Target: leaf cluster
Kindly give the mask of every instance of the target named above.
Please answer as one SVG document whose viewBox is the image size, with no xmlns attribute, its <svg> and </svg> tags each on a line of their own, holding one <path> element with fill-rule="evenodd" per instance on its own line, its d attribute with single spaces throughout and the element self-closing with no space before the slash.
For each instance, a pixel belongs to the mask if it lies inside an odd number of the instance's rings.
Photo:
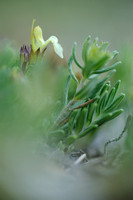
<svg viewBox="0 0 133 200">
<path fill-rule="evenodd" d="M 55 137 L 62 131 L 64 136 L 61 140 L 60 137 L 58 142 L 63 144 L 64 149 L 69 147 L 78 139 L 95 132 L 95 130 L 103 124 L 115 118 L 120 115 L 123 111 L 123 109 L 119 109 L 118 107 L 125 95 L 122 93 L 117 95 L 121 80 L 119 79 L 112 88 L 109 80 L 116 71 L 116 67 L 121 63 L 120 61 L 113 63 L 115 64 L 109 65 L 118 53 L 117 51 L 110 52 L 107 50 L 108 44 L 107 42 L 102 42 L 99 46 L 97 37 L 91 45 L 90 36 L 86 39 L 83 45 L 82 52 L 83 66 L 79 63 L 76 57 L 76 42 L 73 47 L 72 54 L 68 62 L 69 71 L 69 75 L 67 80 L 66 93 L 66 104 L 62 112 L 55 123 L 56 132 Z M 73 61 L 81 71 L 81 78 L 79 81 L 74 72 L 72 67 Z M 73 82 L 76 87 L 72 94 L 70 94 L 72 85 Z"/>
<path fill-rule="evenodd" d="M 24 132 L 29 134 L 30 130 L 34 134 L 38 133 L 43 135 L 45 143 L 55 147 L 60 146 L 58 147 L 64 151 L 70 151 L 75 141 L 89 134 L 89 135 L 93 134 L 101 125 L 119 116 L 124 111 L 118 107 L 124 97 L 123 93 L 119 94 L 118 90 L 120 86 L 120 81 L 117 81 L 115 85 L 112 88 L 109 80 L 116 70 L 115 68 L 120 64 L 120 60 L 112 65 L 108 65 L 118 53 L 115 51 L 111 53 L 107 50 L 107 42 L 98 45 L 98 41 L 96 38 L 91 45 L 90 37 L 89 36 L 85 42 L 84 41 L 82 52 L 83 66 L 79 63 L 76 57 L 76 45 L 75 43 L 68 64 L 69 73 L 66 72 L 66 68 L 53 71 L 53 66 L 51 69 L 48 62 L 37 62 L 36 64 L 27 66 L 27 70 L 23 73 L 23 68 L 19 62 L 17 53 L 12 48 L 8 47 L 4 48 L 0 53 L 1 62 L 0 65 L 0 86 L 1 92 L 0 99 L 1 105 L 0 103 L 1 112 L 0 116 L 1 122 L 1 126 L 6 127 L 5 124 L 8 124 L 6 132 L 10 132 L 10 126 L 13 133 L 14 132 Z M 73 62 L 81 70 L 80 79 L 79 79 L 76 73 L 73 72 Z"/>
</svg>

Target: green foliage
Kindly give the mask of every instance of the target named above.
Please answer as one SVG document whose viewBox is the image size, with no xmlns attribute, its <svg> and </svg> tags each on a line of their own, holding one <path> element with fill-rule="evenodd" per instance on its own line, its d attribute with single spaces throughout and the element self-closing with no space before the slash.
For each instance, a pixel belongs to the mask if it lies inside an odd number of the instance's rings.
<svg viewBox="0 0 133 200">
<path fill-rule="evenodd" d="M 68 64 L 68 68 L 60 68 L 57 66 L 50 64 L 49 59 L 42 60 L 42 58 L 36 59 L 36 63 L 21 62 L 22 56 L 19 62 L 19 56 L 15 50 L 11 47 L 4 45 L 1 50 L 0 55 L 1 60 L 0 63 L 0 110 L 1 108 L 0 117 L 0 123 L 3 133 L 8 135 L 13 133 L 17 135 L 18 133 L 26 137 L 30 135 L 30 137 L 41 137 L 44 139 L 44 143 L 52 147 L 60 148 L 61 151 L 71 151 L 75 141 L 89 134 L 94 134 L 97 129 L 103 124 L 119 116 L 123 111 L 123 109 L 119 109 L 118 107 L 124 97 L 123 93 L 117 95 L 120 84 L 119 80 L 111 89 L 110 77 L 116 72 L 116 67 L 121 63 L 119 61 L 108 67 L 108 62 L 112 60 L 117 53 L 116 52 L 110 53 L 107 49 L 108 43 L 104 42 L 98 45 L 98 39 L 96 38 L 91 45 L 89 35 L 83 46 L 82 55 L 84 66 L 80 65 L 76 57 L 76 45 L 75 43 Z M 73 71 L 72 65 L 74 62 L 81 71 L 81 79 L 79 79 Z"/>
<path fill-rule="evenodd" d="M 21 63 L 19 61 L 19 55 L 15 49 L 10 45 L 5 43 L 1 44 L 2 48 L 0 52 L 0 57 L 5 59 L 1 59 L 0 68 L 0 122 L 1 132 L 0 136 L 4 137 L 8 136 L 13 137 L 25 137 L 28 139 L 30 136 L 30 139 L 35 137 L 37 140 L 41 137 L 47 144 L 47 136 L 48 130 L 53 124 L 55 120 L 59 114 L 61 110 L 64 105 L 65 99 L 65 89 L 64 91 L 67 76 L 66 69 L 62 68 L 55 70 L 47 60 L 38 61 L 35 64 L 29 65 L 24 74 Z"/>
<path fill-rule="evenodd" d="M 91 37 L 89 36 L 84 43 L 82 51 L 82 58 L 84 63 L 84 67 L 79 64 L 76 58 L 75 50 L 76 48 L 76 42 L 74 45 L 72 54 L 73 56 L 73 58 L 77 66 L 82 70 L 82 74 L 84 78 L 85 79 L 89 77 L 91 73 L 92 74 L 98 74 L 106 72 L 116 68 L 116 66 L 120 64 L 120 62 L 118 62 L 113 65 L 109 67 L 105 68 L 108 62 L 109 61 L 115 57 L 118 53 L 119 52 L 115 51 L 111 53 L 108 50 L 107 52 L 108 42 L 102 42 L 99 46 L 98 43 L 98 38 L 96 38 L 93 42 L 91 46 L 91 40 L 90 42 Z"/>
<path fill-rule="evenodd" d="M 117 94 L 120 84 L 120 80 L 116 82 L 116 83 L 112 88 L 109 80 L 112 75 L 116 72 L 116 67 L 122 62 L 118 61 L 109 67 L 108 63 L 118 54 L 117 50 L 111 53 L 107 51 L 108 43 L 103 41 L 99 46 L 98 44 L 98 40 L 96 37 L 91 46 L 90 39 L 90 35 L 85 42 L 83 46 L 82 53 L 82 58 L 85 66 L 81 66 L 76 57 L 76 42 L 74 45 L 68 64 L 70 74 L 69 79 L 71 78 L 75 83 L 77 89 L 73 93 L 72 99 L 68 98 L 68 105 L 64 109 L 55 123 L 57 129 L 62 127 L 63 130 L 65 130 L 65 136 L 63 140 L 64 148 L 69 148 L 76 140 L 89 134 L 95 132 L 95 130 L 103 124 L 115 118 L 120 115 L 123 111 L 123 109 L 119 109 L 118 107 L 125 95 L 122 92 L 119 96 Z M 72 69 L 72 66 L 73 60 L 79 69 L 80 67 L 82 79 L 78 80 Z M 70 84 L 67 88 L 67 98 L 69 95 L 69 88 L 71 91 Z"/>
</svg>

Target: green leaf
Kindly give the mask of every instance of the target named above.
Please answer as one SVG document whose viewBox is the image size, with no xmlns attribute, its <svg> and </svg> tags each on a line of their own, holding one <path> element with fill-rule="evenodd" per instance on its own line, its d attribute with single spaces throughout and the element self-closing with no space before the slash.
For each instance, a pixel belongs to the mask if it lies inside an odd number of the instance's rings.
<svg viewBox="0 0 133 200">
<path fill-rule="evenodd" d="M 71 135 L 72 133 L 73 128 L 74 130 L 75 119 L 78 112 L 78 110 L 74 110 L 71 115 L 68 122 L 68 130 Z"/>
<path fill-rule="evenodd" d="M 107 68 L 102 69 L 100 70 L 92 71 L 91 74 L 98 74 L 107 72 L 114 69 L 119 65 L 121 64 L 121 61 L 119 61 L 117 62 L 111 66 Z"/>
<path fill-rule="evenodd" d="M 96 84 L 96 80 L 94 81 L 94 85 L 96 85 L 92 87 L 91 85 L 91 90 L 89 91 L 88 96 L 89 98 L 93 98 L 95 94 L 96 95 L 98 93 L 104 84 L 116 71 L 115 69 L 110 72 L 109 73 L 107 76 Z"/>
<path fill-rule="evenodd" d="M 74 80 L 78 83 L 78 80 L 74 74 L 72 70 L 72 65 L 73 59 L 72 54 L 69 59 L 68 64 L 70 74 Z"/>
<path fill-rule="evenodd" d="M 111 104 L 110 106 L 105 109 L 105 112 L 111 111 L 112 110 L 118 106 L 121 102 L 122 100 L 125 96 L 125 94 L 121 93 Z"/>
<path fill-rule="evenodd" d="M 78 135 L 78 138 L 81 138 L 85 136 L 92 131 L 98 127 L 98 125 L 96 124 L 92 124 L 94 125 L 91 125 Z"/>
<path fill-rule="evenodd" d="M 110 91 L 110 92 L 107 99 L 106 104 L 105 102 L 106 108 L 109 104 L 110 106 L 110 104 L 113 100 L 115 96 L 116 92 L 115 88 L 113 87 Z"/>
<path fill-rule="evenodd" d="M 112 57 L 112 58 L 116 57 L 119 53 L 116 49 L 114 52 L 113 50 Z"/>
<path fill-rule="evenodd" d="M 86 118 L 88 109 L 87 108 L 83 108 L 83 110 L 82 108 L 79 114 L 77 120 L 76 125 L 75 129 L 76 127 L 76 133 L 79 133 L 83 128 L 86 122 Z"/>
<path fill-rule="evenodd" d="M 66 85 L 66 89 L 65 100 L 65 105 L 67 105 L 68 101 L 68 93 L 71 79 L 71 78 L 70 74 L 67 79 Z"/>
<path fill-rule="evenodd" d="M 109 45 L 109 43 L 107 42 L 103 42 L 100 47 L 101 52 L 102 51 L 106 51 Z"/>
<path fill-rule="evenodd" d="M 94 63 L 92 67 L 94 69 L 92 70 L 97 70 L 104 66 L 106 62 L 110 59 L 110 56 L 108 55 L 106 55 L 104 56 L 95 63 Z"/>
<path fill-rule="evenodd" d="M 71 135 L 67 137 L 66 142 L 66 146 L 68 146 L 73 143 L 78 139 L 78 136 L 76 135 Z"/>
<path fill-rule="evenodd" d="M 93 123 L 98 125 L 99 126 L 106 122 L 110 120 L 112 116 L 112 113 L 108 113 L 106 114 L 101 115 L 103 116 L 99 116 L 101 117 L 93 122 Z"/>
<path fill-rule="evenodd" d="M 99 116 L 99 115 L 103 110 L 107 97 L 108 93 L 108 91 L 105 91 L 102 95 L 98 103 L 98 105 L 96 111 L 97 116 Z"/>
<path fill-rule="evenodd" d="M 92 79 L 82 88 L 76 93 L 75 98 L 76 100 L 84 98 L 90 98 L 90 99 L 94 98 L 97 93 L 97 91 L 98 93 L 105 82 L 107 80 L 112 76 L 114 72 L 116 72 L 115 68 L 114 70 L 113 70 L 103 79 L 99 81 L 97 78 L 97 77 Z"/>
<path fill-rule="evenodd" d="M 104 110 L 106 99 L 107 101 L 108 91 L 105 91 L 101 99 L 100 106 L 100 112 L 101 112 Z"/>
<path fill-rule="evenodd" d="M 119 88 L 121 82 L 119 79 L 111 90 L 109 94 L 106 102 L 105 103 L 106 107 L 110 105 L 114 99 Z"/>
<path fill-rule="evenodd" d="M 98 42 L 99 38 L 97 36 L 93 41 L 92 47 L 93 45 L 98 47 Z"/>
<path fill-rule="evenodd" d="M 81 69 L 83 69 L 83 68 L 79 63 L 76 58 L 76 52 L 75 54 L 76 50 L 77 43 L 74 43 L 73 50 L 72 51 L 72 55 L 75 62 L 77 66 Z"/>
<path fill-rule="evenodd" d="M 122 109 L 118 109 L 120 110 L 117 110 L 113 112 L 112 111 L 112 115 L 110 119 L 111 120 L 115 118 L 121 114 L 124 110 Z"/>
<path fill-rule="evenodd" d="M 118 90 L 121 82 L 121 80 L 118 80 L 114 86 L 115 88 L 116 92 L 116 94 Z"/>
<path fill-rule="evenodd" d="M 106 90 L 107 92 L 110 88 L 110 81 L 108 81 L 103 87 L 100 92 L 100 97 Z"/>
<path fill-rule="evenodd" d="M 93 115 L 97 107 L 97 102 L 94 102 L 94 103 L 90 105 L 90 110 L 89 108 L 87 120 L 91 123 L 92 121 Z"/>
<path fill-rule="evenodd" d="M 86 66 L 87 60 L 87 52 L 90 46 L 90 42 L 91 36 L 88 36 L 83 45 L 82 54 L 82 58 Z"/>
</svg>

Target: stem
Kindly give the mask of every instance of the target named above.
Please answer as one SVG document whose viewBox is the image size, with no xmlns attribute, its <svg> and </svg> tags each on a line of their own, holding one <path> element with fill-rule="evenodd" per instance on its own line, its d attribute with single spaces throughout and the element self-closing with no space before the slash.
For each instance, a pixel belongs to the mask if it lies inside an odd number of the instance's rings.
<svg viewBox="0 0 133 200">
<path fill-rule="evenodd" d="M 92 99 L 82 104 L 81 105 L 74 108 L 73 109 L 73 110 L 81 108 L 87 106 L 89 104 L 94 102 L 96 100 Z"/>
<path fill-rule="evenodd" d="M 80 105 L 80 106 L 75 107 L 70 111 L 70 113 L 69 113 L 68 116 L 67 113 L 69 111 L 69 109 L 67 111 L 63 117 L 65 117 L 67 115 L 67 117 L 66 118 L 62 120 L 62 115 L 61 118 L 60 118 L 61 120 L 58 125 L 60 125 L 61 126 L 65 124 L 68 122 L 69 118 L 74 110 L 79 109 L 84 107 L 87 106 L 88 104 L 93 103 L 95 101 L 95 99 L 92 99 Z M 75 101 L 74 102 L 75 103 Z M 68 105 L 69 105 L 69 104 Z M 73 105 L 73 104 L 72 105 Z M 70 107 L 69 108 L 70 108 Z"/>
<path fill-rule="evenodd" d="M 61 123 L 63 119 L 64 121 L 64 118 L 67 114 L 71 106 L 75 104 L 76 101 L 74 100 L 75 99 L 71 100 L 68 104 L 63 110 L 55 122 L 54 127 L 54 128 L 59 126 Z"/>
</svg>

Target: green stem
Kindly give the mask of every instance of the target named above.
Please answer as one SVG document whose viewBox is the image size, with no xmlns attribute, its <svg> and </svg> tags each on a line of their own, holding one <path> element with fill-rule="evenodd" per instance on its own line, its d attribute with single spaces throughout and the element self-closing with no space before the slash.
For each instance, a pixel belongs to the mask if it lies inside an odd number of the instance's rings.
<svg viewBox="0 0 133 200">
<path fill-rule="evenodd" d="M 76 101 L 74 99 L 70 101 L 67 106 L 63 109 L 61 113 L 57 119 L 54 124 L 54 128 L 59 126 L 59 124 L 63 121 L 61 120 L 65 120 L 64 119 L 68 113 L 70 109 L 71 106 L 75 104 Z"/>
</svg>

